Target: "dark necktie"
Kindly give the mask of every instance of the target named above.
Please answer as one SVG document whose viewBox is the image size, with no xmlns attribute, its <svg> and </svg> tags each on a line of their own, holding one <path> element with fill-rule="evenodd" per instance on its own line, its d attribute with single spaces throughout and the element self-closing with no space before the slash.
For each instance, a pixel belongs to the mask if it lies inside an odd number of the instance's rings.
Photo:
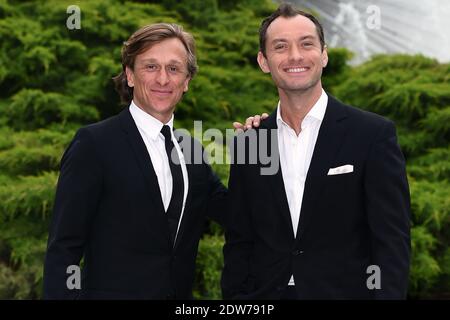
<svg viewBox="0 0 450 320">
<path fill-rule="evenodd" d="M 171 243 L 174 245 L 180 216 L 182 209 L 184 194 L 184 183 L 180 161 L 178 153 L 175 149 L 174 143 L 172 141 L 170 126 L 164 125 L 161 131 L 165 139 L 165 147 L 169 162 L 172 178 L 173 185 L 171 199 L 166 213 L 168 220 Z"/>
</svg>

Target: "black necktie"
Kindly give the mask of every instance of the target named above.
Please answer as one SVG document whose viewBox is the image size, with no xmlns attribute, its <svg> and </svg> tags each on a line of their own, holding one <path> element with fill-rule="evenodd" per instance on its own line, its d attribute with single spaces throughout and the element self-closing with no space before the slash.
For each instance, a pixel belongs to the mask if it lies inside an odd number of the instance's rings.
<svg viewBox="0 0 450 320">
<path fill-rule="evenodd" d="M 180 161 L 178 153 L 175 149 L 174 143 L 172 141 L 170 126 L 164 125 L 161 130 L 161 132 L 165 139 L 165 147 L 169 162 L 172 178 L 173 185 L 172 190 L 172 194 L 170 202 L 167 211 L 167 216 L 168 220 L 171 243 L 174 244 L 176 236 L 179 220 L 181 214 L 183 202 L 184 194 L 184 183 Z"/>
</svg>

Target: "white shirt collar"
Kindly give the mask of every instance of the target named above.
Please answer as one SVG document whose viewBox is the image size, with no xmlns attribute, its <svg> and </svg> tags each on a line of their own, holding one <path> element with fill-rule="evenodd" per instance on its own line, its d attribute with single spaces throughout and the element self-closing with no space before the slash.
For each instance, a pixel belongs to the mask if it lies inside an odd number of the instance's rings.
<svg viewBox="0 0 450 320">
<path fill-rule="evenodd" d="M 132 101 L 129 108 L 131 114 L 137 126 L 147 134 L 151 138 L 156 141 L 164 124 L 160 121 L 140 108 Z M 173 129 L 173 122 L 174 118 L 173 113 L 171 119 L 166 123 L 170 128 L 172 132 Z"/>
<path fill-rule="evenodd" d="M 303 128 L 313 121 L 316 120 L 320 122 L 321 123 L 324 117 L 326 110 L 328 101 L 328 97 L 325 91 L 322 88 L 322 92 L 320 97 L 305 117 L 302 123 L 302 128 Z M 279 128 L 281 123 L 287 125 L 287 123 L 282 119 L 281 114 L 280 106 L 280 102 L 279 100 L 277 107 L 277 118 L 276 116 L 277 123 Z"/>
</svg>

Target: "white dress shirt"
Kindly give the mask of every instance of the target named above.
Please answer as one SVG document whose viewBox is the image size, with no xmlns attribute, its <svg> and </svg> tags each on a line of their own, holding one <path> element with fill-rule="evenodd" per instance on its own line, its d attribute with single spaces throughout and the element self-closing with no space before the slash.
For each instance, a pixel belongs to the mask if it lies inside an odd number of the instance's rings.
<svg viewBox="0 0 450 320">
<path fill-rule="evenodd" d="M 306 177 L 308 172 L 319 131 L 327 107 L 328 97 L 322 88 L 322 93 L 319 99 L 305 117 L 301 124 L 301 131 L 299 135 L 282 119 L 281 112 L 282 106 L 278 103 L 277 111 L 278 141 L 280 160 L 284 185 L 290 212 L 294 236 L 296 237 L 303 197 Z M 294 280 L 292 275 L 288 285 L 294 285 Z"/>
<path fill-rule="evenodd" d="M 165 211 L 167 211 L 171 198 L 173 185 L 171 172 L 165 147 L 165 139 L 161 132 L 160 132 L 164 124 L 140 108 L 132 101 L 129 108 L 131 114 L 134 121 L 145 144 L 151 160 L 155 173 L 156 173 L 163 204 Z M 180 159 L 184 184 L 184 189 L 183 206 L 178 225 L 177 233 L 183 216 L 188 190 L 188 178 L 185 160 L 178 143 L 175 143 L 176 140 L 173 133 L 173 114 L 172 117 L 166 124 L 170 127 L 172 136 L 176 150 Z"/>
</svg>

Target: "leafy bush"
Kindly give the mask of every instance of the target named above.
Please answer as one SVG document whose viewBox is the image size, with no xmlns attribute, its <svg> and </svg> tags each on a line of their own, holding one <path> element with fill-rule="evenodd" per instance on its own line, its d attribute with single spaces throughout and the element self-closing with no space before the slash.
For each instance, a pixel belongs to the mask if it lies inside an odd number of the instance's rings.
<svg viewBox="0 0 450 320">
<path fill-rule="evenodd" d="M 212 299 L 214 300 L 221 299 L 221 290 L 220 283 L 221 271 L 223 267 L 223 260 L 222 249 L 224 242 L 223 236 L 213 236 L 207 235 L 199 242 L 199 250 L 197 259 L 196 278 L 194 289 L 194 298 L 199 299 Z"/>
<path fill-rule="evenodd" d="M 440 64 L 435 60 L 421 56 L 391 55 L 393 56 L 379 55 L 368 62 L 351 70 L 346 81 L 334 87 L 337 96 L 348 103 L 385 116 L 396 122 L 399 136 L 399 141 L 407 160 L 407 170 L 409 175 L 412 215 L 412 259 L 409 294 L 413 297 L 448 296 L 450 289 L 449 275 L 450 271 L 448 260 L 450 236 L 448 231 L 450 227 L 450 188 L 449 184 L 450 174 L 449 149 L 450 133 L 449 117 L 450 113 L 450 76 L 448 64 Z"/>
</svg>

